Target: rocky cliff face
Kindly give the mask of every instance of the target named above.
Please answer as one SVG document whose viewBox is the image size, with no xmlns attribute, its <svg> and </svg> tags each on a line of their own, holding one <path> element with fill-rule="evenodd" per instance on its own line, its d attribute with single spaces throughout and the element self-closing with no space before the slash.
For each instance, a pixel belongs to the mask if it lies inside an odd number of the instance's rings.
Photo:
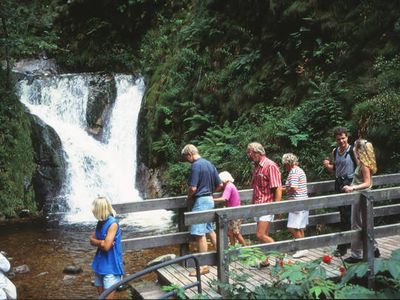
<svg viewBox="0 0 400 300">
<path fill-rule="evenodd" d="M 117 94 L 115 81 L 114 77 L 110 74 L 95 74 L 91 79 L 89 83 L 89 95 L 87 107 L 87 112 L 86 116 L 88 127 L 88 132 L 94 136 L 95 138 L 100 140 L 102 136 L 105 123 L 109 118 L 110 113 L 113 102 L 114 103 Z"/>
<path fill-rule="evenodd" d="M 150 169 L 142 163 L 138 165 L 136 184 L 143 198 L 158 198 L 167 196 L 165 193 L 165 187 L 161 179 L 162 169 Z"/>
<path fill-rule="evenodd" d="M 46 124 L 37 117 L 33 115 L 30 115 L 31 119 L 32 139 L 33 148 L 35 152 L 34 157 L 35 157 L 36 169 L 33 175 L 32 182 L 35 193 L 35 198 L 39 209 L 44 208 L 45 211 L 51 210 L 53 206 L 62 204 L 55 201 L 62 187 L 62 184 L 65 178 L 65 160 L 60 139 L 54 129 Z"/>
</svg>

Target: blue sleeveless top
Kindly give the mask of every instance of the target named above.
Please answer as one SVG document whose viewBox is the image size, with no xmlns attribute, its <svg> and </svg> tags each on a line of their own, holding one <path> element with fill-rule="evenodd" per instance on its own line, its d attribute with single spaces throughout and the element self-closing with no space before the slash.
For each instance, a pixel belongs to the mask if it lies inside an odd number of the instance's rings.
<svg viewBox="0 0 400 300">
<path fill-rule="evenodd" d="M 96 238 L 100 240 L 104 240 L 106 238 L 107 232 L 109 228 L 113 223 L 117 223 L 118 227 L 114 240 L 114 244 L 108 251 L 104 251 L 98 248 L 92 263 L 92 267 L 95 273 L 102 275 L 106 275 L 110 274 L 117 275 L 124 275 L 122 257 L 121 234 L 119 225 L 118 225 L 117 221 L 113 216 L 109 216 L 102 226 L 97 226 L 96 231 Z"/>
</svg>

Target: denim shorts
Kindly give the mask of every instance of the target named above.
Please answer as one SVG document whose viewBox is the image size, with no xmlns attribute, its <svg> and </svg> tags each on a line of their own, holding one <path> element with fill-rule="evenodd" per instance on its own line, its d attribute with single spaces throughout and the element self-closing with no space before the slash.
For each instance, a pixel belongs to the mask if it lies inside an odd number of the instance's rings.
<svg viewBox="0 0 400 300">
<path fill-rule="evenodd" d="M 110 287 L 114 284 L 120 282 L 123 278 L 123 276 L 121 275 L 117 275 L 111 274 L 103 275 L 95 273 L 95 286 L 98 287 L 104 287 L 104 289 L 108 289 Z"/>
<path fill-rule="evenodd" d="M 192 209 L 193 213 L 195 211 L 201 211 L 210 210 L 214 208 L 214 202 L 212 196 L 204 196 L 200 197 L 197 197 L 195 200 L 194 205 Z M 207 233 L 214 231 L 212 223 L 202 223 L 200 224 L 195 224 L 191 225 L 191 234 L 193 235 L 202 236 Z"/>
</svg>

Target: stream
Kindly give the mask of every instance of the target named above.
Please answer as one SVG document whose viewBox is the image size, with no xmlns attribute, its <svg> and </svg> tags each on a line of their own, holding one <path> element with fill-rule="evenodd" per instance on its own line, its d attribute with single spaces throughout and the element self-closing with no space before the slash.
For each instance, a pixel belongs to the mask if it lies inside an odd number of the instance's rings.
<svg viewBox="0 0 400 300">
<path fill-rule="evenodd" d="M 94 299 L 98 296 L 95 287 L 91 284 L 94 278 L 91 263 L 96 250 L 89 243 L 89 236 L 94 229 L 94 225 L 63 225 L 51 227 L 40 221 L 35 221 L 27 223 L 0 225 L 0 238 L 1 242 L 0 249 L 8 254 L 12 268 L 26 264 L 30 271 L 26 273 L 11 272 L 7 275 L 16 286 L 19 299 Z M 178 254 L 178 247 L 166 247 L 139 251 L 127 251 L 123 256 L 126 276 L 134 273 L 143 269 L 149 261 L 161 255 L 169 253 Z M 143 231 L 127 226 L 121 226 L 123 238 L 132 237 L 150 233 L 147 231 Z M 64 267 L 74 265 L 81 267 L 83 272 L 73 275 L 63 273 Z M 116 298 L 128 299 L 129 295 L 127 290 L 116 293 Z M 155 274 L 146 277 L 141 280 L 155 280 Z"/>
</svg>

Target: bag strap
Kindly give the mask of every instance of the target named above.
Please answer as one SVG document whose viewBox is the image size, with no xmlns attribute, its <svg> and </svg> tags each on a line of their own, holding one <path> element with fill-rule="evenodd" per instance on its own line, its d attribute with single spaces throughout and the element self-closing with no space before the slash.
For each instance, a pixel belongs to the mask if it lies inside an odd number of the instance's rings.
<svg viewBox="0 0 400 300">
<path fill-rule="evenodd" d="M 353 148 L 355 147 L 352 145 L 351 144 L 349 148 L 346 152 L 344 157 L 345 157 L 346 159 L 349 154 L 351 159 L 352 160 L 354 169 L 356 168 L 357 164 L 354 154 Z M 339 147 L 335 147 L 337 148 L 334 148 L 333 153 L 334 157 L 334 161 L 336 159 L 336 155 Z"/>
</svg>

